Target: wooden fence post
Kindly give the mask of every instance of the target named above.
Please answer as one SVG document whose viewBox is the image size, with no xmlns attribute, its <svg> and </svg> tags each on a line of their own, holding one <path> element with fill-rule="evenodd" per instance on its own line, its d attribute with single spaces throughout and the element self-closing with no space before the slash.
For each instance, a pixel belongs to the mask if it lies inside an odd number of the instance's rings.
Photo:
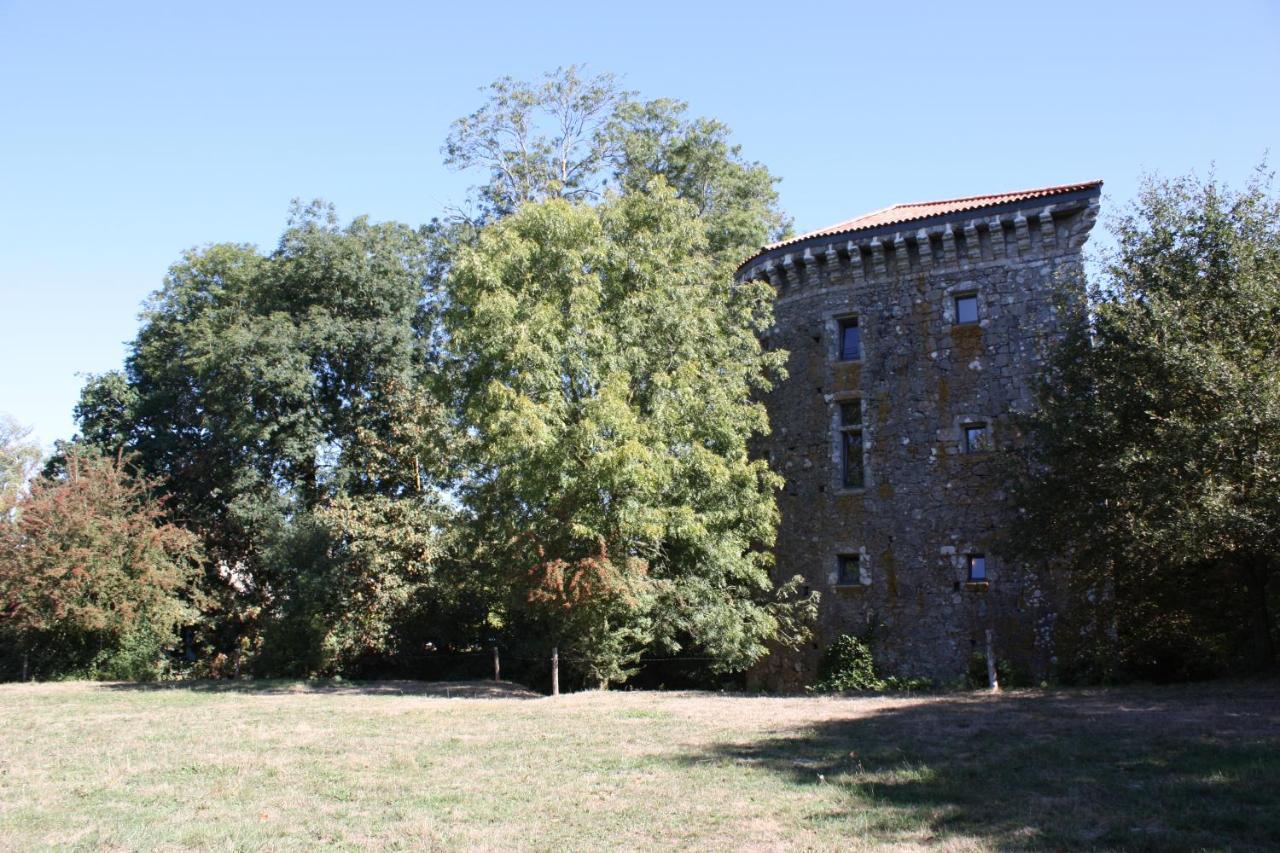
<svg viewBox="0 0 1280 853">
<path fill-rule="evenodd" d="M 558 646 L 552 648 L 551 667 L 551 696 L 559 696 L 559 667 Z"/>
<path fill-rule="evenodd" d="M 998 683 L 997 674 L 996 661 L 993 648 L 993 630 L 989 628 L 986 631 L 986 657 L 989 685 L 991 692 L 998 692 L 1000 688 Z"/>
<path fill-rule="evenodd" d="M 497 646 L 495 645 L 492 650 L 493 674 L 493 681 L 501 681 L 499 650 Z"/>
</svg>

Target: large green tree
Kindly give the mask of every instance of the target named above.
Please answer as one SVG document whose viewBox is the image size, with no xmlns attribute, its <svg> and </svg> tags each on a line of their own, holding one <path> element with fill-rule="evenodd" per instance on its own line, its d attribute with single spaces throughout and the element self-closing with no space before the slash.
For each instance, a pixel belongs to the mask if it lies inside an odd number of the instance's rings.
<svg viewBox="0 0 1280 853">
<path fill-rule="evenodd" d="M 214 645 L 240 644 L 251 625 L 275 626 L 262 658 L 273 668 L 303 671 L 331 670 L 384 640 L 394 604 L 404 599 L 404 588 L 424 582 L 422 560 L 370 561 L 359 542 L 384 539 L 412 518 L 425 535 L 440 528 L 439 487 L 445 472 L 444 415 L 432 390 L 438 308 L 427 285 L 431 254 L 426 231 L 394 223 L 376 224 L 361 218 L 342 228 L 328 206 L 296 207 L 277 249 L 266 255 L 249 246 L 221 244 L 186 253 L 148 304 L 124 370 L 88 382 L 77 409 L 83 441 L 105 449 L 124 448 L 147 474 L 163 478 L 172 516 L 202 533 L 212 558 L 210 582 L 224 593 Z"/>
<path fill-rule="evenodd" d="M 1018 498 L 1024 521 L 1018 538 L 1024 551 L 1063 558 L 1077 596 L 1077 623 L 1088 637 L 1086 663 L 1100 673 L 1173 677 L 1218 671 L 1243 655 L 1260 668 L 1274 662 L 1275 605 L 1280 567 L 1280 240 L 1280 205 L 1261 176 L 1239 192 L 1212 180 L 1148 181 L 1134 205 L 1113 223 L 1117 246 L 1091 289 L 1090 304 L 1056 354 L 1038 414 L 1031 420 L 1030 465 Z"/>
<path fill-rule="evenodd" d="M 748 441 L 768 429 L 764 407 L 753 399 L 781 371 L 781 355 L 763 351 L 756 335 L 771 323 L 771 292 L 761 283 L 733 285 L 728 268 L 709 252 L 707 230 L 698 210 L 659 180 L 594 207 L 559 199 L 529 203 L 483 230 L 475 244 L 459 251 L 448 278 L 450 307 L 447 317 L 462 423 L 472 436 L 471 474 L 458 493 L 472 515 L 476 557 L 494 575 L 502 604 L 501 624 L 518 624 L 562 648 L 598 683 L 621 680 L 641 649 L 698 650 L 726 669 L 744 668 L 760 656 L 769 640 L 793 637 L 803 606 L 776 590 L 769 574 L 778 478 L 748 452 Z"/>
</svg>

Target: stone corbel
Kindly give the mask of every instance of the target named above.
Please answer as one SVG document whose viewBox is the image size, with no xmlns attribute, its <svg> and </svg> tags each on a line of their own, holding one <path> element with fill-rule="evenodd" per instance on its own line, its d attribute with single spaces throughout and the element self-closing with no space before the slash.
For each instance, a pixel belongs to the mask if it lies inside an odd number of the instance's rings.
<svg viewBox="0 0 1280 853">
<path fill-rule="evenodd" d="M 781 289 L 780 283 L 776 279 L 776 273 L 774 261 L 770 258 L 761 266 L 755 268 L 766 281 L 772 286 Z"/>
<path fill-rule="evenodd" d="M 978 231 L 974 221 L 969 221 L 964 226 L 967 259 L 969 264 L 976 264 L 980 263 L 982 259 L 981 246 L 979 239 Z"/>
<path fill-rule="evenodd" d="M 932 252 L 929 234 L 926 229 L 921 228 L 916 234 L 917 250 L 921 267 L 926 269 L 932 266 L 933 262 Z"/>
<path fill-rule="evenodd" d="M 953 229 L 951 224 L 947 223 L 943 229 L 942 234 L 943 258 L 944 265 L 949 266 L 955 265 L 958 261 L 956 243 Z"/>
<path fill-rule="evenodd" d="M 816 259 L 810 248 L 805 248 L 798 265 L 800 274 L 802 275 L 802 285 L 812 285 L 817 283 L 817 278 Z"/>
<path fill-rule="evenodd" d="M 1026 218 L 1021 211 L 1018 211 L 1014 219 L 1015 232 L 1017 240 L 1019 255 L 1023 257 L 1029 257 L 1032 251 L 1028 223 Z"/>
<path fill-rule="evenodd" d="M 1056 235 L 1052 217 L 1053 205 L 1047 205 L 1039 215 L 1040 230 L 1042 247 L 1046 249 L 1057 246 Z"/>
<path fill-rule="evenodd" d="M 1087 206 L 1075 219 L 1072 227 L 1070 240 L 1072 249 L 1082 249 L 1097 218 L 1100 206 L 1100 200 L 1096 196 L 1089 199 Z"/>
<path fill-rule="evenodd" d="M 989 237 L 991 245 L 993 258 L 998 260 L 1007 256 L 1002 222 L 998 216 L 988 219 Z"/>
<path fill-rule="evenodd" d="M 826 248 L 823 254 L 824 262 L 824 266 L 829 284 L 836 276 L 839 269 L 839 259 L 837 247 L 834 243 L 830 243 Z"/>
<path fill-rule="evenodd" d="M 851 277 L 856 285 L 865 281 L 865 272 L 862 261 L 860 245 L 851 240 L 846 243 L 846 250 L 849 258 Z"/>
<path fill-rule="evenodd" d="M 877 236 L 871 240 L 870 245 L 872 260 L 876 274 L 882 278 L 887 275 L 886 266 L 886 250 L 884 245 Z"/>
<path fill-rule="evenodd" d="M 781 257 L 778 269 L 780 284 L 780 292 L 788 290 L 794 287 L 798 282 L 795 260 L 793 254 L 789 253 Z"/>
</svg>

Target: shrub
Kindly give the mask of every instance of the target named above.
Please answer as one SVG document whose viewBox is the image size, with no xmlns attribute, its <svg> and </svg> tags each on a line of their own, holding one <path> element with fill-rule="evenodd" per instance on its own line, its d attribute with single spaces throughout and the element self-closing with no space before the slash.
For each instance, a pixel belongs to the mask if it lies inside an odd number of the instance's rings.
<svg viewBox="0 0 1280 853">
<path fill-rule="evenodd" d="M 854 635 L 846 634 L 838 637 L 824 652 L 819 669 L 819 681 L 808 689 L 812 692 L 875 691 L 916 691 L 932 688 L 932 683 L 929 679 L 894 676 L 883 677 L 878 673 L 871 650 L 864 640 Z"/>
</svg>

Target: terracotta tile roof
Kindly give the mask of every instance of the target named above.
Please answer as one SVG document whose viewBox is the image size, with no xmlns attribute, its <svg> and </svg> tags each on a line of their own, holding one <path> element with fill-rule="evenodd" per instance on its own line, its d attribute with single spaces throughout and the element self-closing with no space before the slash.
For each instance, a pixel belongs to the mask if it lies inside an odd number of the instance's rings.
<svg viewBox="0 0 1280 853">
<path fill-rule="evenodd" d="M 1023 201 L 1102 186 L 1102 180 L 1084 182 L 1034 189 L 925 202 L 897 204 L 763 247 L 760 252 L 742 265 L 745 266 L 761 254 L 816 237 L 829 236 L 866 230 L 882 226 L 909 222 L 939 215 L 989 207 L 1011 202 Z"/>
</svg>

